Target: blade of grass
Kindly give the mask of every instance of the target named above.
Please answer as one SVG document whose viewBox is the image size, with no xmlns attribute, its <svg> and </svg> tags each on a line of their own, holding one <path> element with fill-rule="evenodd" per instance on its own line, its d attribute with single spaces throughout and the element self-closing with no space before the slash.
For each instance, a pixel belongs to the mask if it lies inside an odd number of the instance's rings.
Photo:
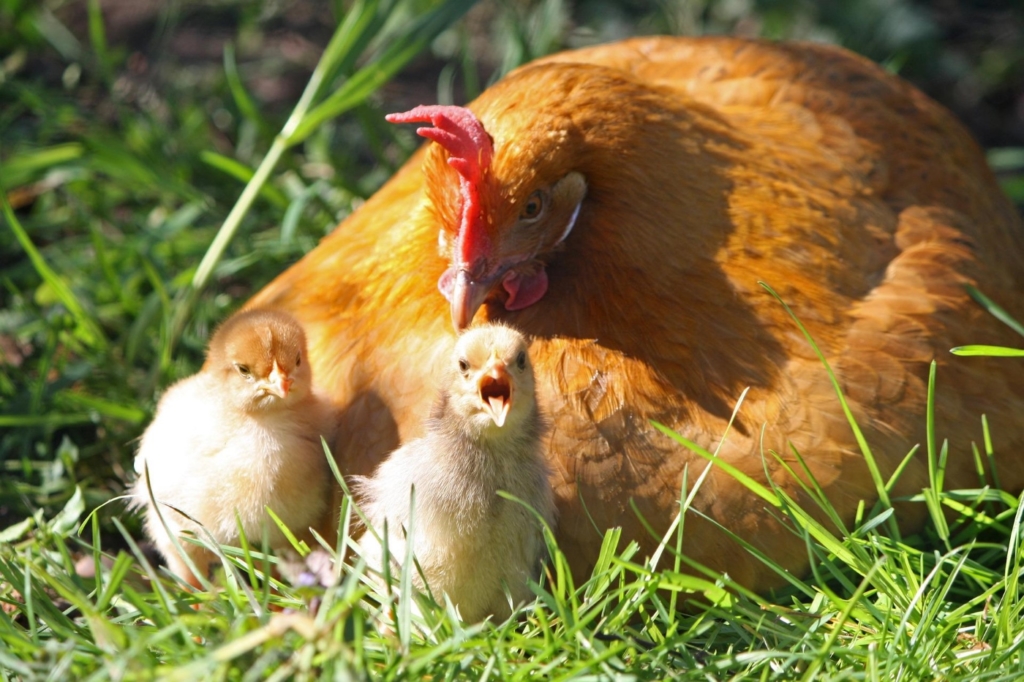
<svg viewBox="0 0 1024 682">
<path fill-rule="evenodd" d="M 184 550 L 177 533 L 172 530 L 165 517 L 162 508 L 165 504 L 157 501 L 153 492 L 148 463 L 144 463 L 143 474 L 146 485 L 147 496 L 150 506 L 156 513 L 159 521 L 165 533 L 172 544 L 175 551 L 185 564 L 187 568 L 201 585 L 203 590 L 208 592 L 213 589 L 213 585 L 203 571 L 199 571 L 191 556 Z M 171 509 L 191 521 L 196 522 L 186 514 L 166 504 L 166 508 Z"/>
<path fill-rule="evenodd" d="M 389 80 L 415 56 L 428 46 L 439 34 L 459 19 L 475 4 L 476 0 L 445 0 L 441 5 L 416 18 L 401 34 L 401 39 L 390 43 L 364 67 L 357 72 L 342 87 L 313 109 L 291 129 L 286 126 L 282 133 L 287 137 L 290 144 L 295 144 L 303 140 L 324 122 L 345 112 L 361 103 L 373 92 Z"/>
<path fill-rule="evenodd" d="M 124 421 L 136 424 L 141 424 L 148 414 L 143 410 L 133 405 L 122 404 L 77 391 L 63 390 L 56 394 L 55 400 L 61 403 L 69 403 L 75 407 L 93 410 L 105 417 Z"/>
<path fill-rule="evenodd" d="M 88 0 L 87 7 L 89 36 L 92 48 L 99 68 L 100 74 L 105 81 L 109 81 L 112 67 L 106 35 L 104 21 L 99 0 Z"/>
<path fill-rule="evenodd" d="M 0 190 L 6 191 L 33 181 L 44 171 L 54 166 L 66 163 L 81 158 L 85 153 L 85 147 L 79 143 L 66 143 L 19 153 L 5 160 L 0 167 Z"/>
<path fill-rule="evenodd" d="M 245 183 L 250 182 L 255 174 L 246 164 L 212 151 L 207 150 L 200 153 L 200 159 L 209 166 L 218 170 L 233 178 Z M 258 194 L 281 209 L 286 209 L 289 204 L 289 200 L 282 191 L 270 184 L 263 184 L 259 189 Z"/>
<path fill-rule="evenodd" d="M 1024 349 L 986 345 L 968 345 L 950 349 L 950 353 L 956 355 L 965 357 L 978 356 L 1005 357 L 1024 357 Z"/>
<path fill-rule="evenodd" d="M 771 286 L 764 282 L 759 282 L 784 308 L 797 325 L 804 337 L 809 343 L 825 369 L 836 393 L 843 411 L 853 431 L 856 440 L 863 455 L 882 505 L 887 508 L 892 506 L 888 491 L 875 458 L 851 410 L 836 376 L 826 358 L 805 327 L 789 306 L 774 290 Z M 894 537 L 899 538 L 899 533 L 898 527 L 894 519 L 889 525 Z"/>
<path fill-rule="evenodd" d="M 242 116 L 256 124 L 260 130 L 268 134 L 272 134 L 270 126 L 262 115 L 246 89 L 239 73 L 235 53 L 235 48 L 233 42 L 225 43 L 223 63 L 226 81 L 234 101 Z"/>
<path fill-rule="evenodd" d="M 987 311 L 1019 334 L 1024 336 L 1024 326 L 1007 313 L 1004 309 L 975 287 L 971 285 L 964 285 L 969 295 Z"/>
<path fill-rule="evenodd" d="M 664 434 L 683 445 L 703 458 L 712 462 L 724 470 L 750 490 L 776 508 L 780 506 L 780 500 L 766 487 L 759 483 L 730 463 L 707 451 L 703 447 L 688 439 L 666 426 L 652 420 L 652 425 Z"/>
<path fill-rule="evenodd" d="M 4 193 L 0 192 L 0 205 L 9 227 L 31 261 L 37 273 L 52 290 L 75 320 L 79 338 L 91 347 L 102 349 L 106 346 L 106 340 L 103 333 L 67 284 L 49 265 L 35 246 L 17 218 Z"/>
<path fill-rule="evenodd" d="M 399 592 L 396 625 L 400 645 L 403 652 L 409 652 L 412 638 L 412 609 L 413 605 L 412 586 L 414 552 L 415 542 L 415 510 L 416 493 L 415 486 L 410 486 L 409 514 L 405 531 L 406 535 L 405 552 L 402 565 L 402 570 L 399 580 Z"/>
<path fill-rule="evenodd" d="M 310 549 L 305 542 L 298 539 L 292 531 L 269 506 L 265 506 L 265 510 L 275 524 L 287 540 L 292 547 L 302 558 L 309 554 Z"/>
<path fill-rule="evenodd" d="M 856 591 L 846 603 L 841 613 L 833 624 L 829 635 L 819 648 L 817 654 L 805 671 L 801 679 L 805 681 L 814 680 L 825 659 L 833 655 L 833 647 L 841 634 L 845 625 L 859 601 L 869 587 L 871 579 L 882 566 L 883 561 L 879 561 L 872 565 L 860 583 Z"/>
<path fill-rule="evenodd" d="M 90 414 L 46 414 L 44 415 L 0 415 L 0 427 L 8 428 L 34 426 L 42 426 L 50 428 L 55 428 L 93 422 L 95 418 Z"/>
</svg>

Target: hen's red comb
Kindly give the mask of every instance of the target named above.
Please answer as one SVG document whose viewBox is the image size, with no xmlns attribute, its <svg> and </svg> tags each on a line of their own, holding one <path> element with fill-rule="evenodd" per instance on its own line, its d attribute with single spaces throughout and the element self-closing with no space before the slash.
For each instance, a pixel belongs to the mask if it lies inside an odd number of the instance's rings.
<svg viewBox="0 0 1024 682">
<path fill-rule="evenodd" d="M 385 117 L 387 121 L 394 123 L 430 122 L 434 128 L 422 127 L 417 129 L 417 134 L 440 144 L 449 154 L 448 163 L 466 180 L 474 185 L 480 182 L 483 173 L 489 166 L 493 152 L 493 148 L 491 138 L 475 115 L 465 107 L 434 105 L 424 106 L 420 105 L 407 112 L 390 114 Z"/>
<path fill-rule="evenodd" d="M 490 242 L 483 230 L 480 186 L 493 154 L 492 140 L 481 123 L 471 111 L 463 107 L 433 105 L 418 107 L 406 112 L 387 115 L 386 120 L 393 123 L 428 122 L 433 124 L 434 128 L 422 127 L 417 129 L 418 134 L 440 144 L 449 154 L 448 162 L 459 174 L 462 199 L 456 249 L 456 264 L 461 268 L 474 268 L 485 261 Z"/>
</svg>

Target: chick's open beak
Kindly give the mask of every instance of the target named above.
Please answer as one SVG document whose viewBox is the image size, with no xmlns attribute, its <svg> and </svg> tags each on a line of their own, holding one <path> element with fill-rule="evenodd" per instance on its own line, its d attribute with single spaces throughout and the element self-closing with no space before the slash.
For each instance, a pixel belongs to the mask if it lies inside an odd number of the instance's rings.
<svg viewBox="0 0 1024 682">
<path fill-rule="evenodd" d="M 280 368 L 274 359 L 272 368 L 267 380 L 268 386 L 268 391 L 282 399 L 286 398 L 294 381 L 285 371 Z"/>
<path fill-rule="evenodd" d="M 495 359 L 485 371 L 479 380 L 479 393 L 484 411 L 488 414 L 499 428 L 503 426 L 511 407 L 513 396 L 513 384 L 504 362 Z"/>
</svg>

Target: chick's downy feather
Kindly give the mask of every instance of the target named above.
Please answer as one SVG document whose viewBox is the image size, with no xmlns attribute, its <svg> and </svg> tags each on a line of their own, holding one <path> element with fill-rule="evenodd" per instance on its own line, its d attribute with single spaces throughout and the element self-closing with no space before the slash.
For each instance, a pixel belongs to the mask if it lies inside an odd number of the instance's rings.
<svg viewBox="0 0 1024 682">
<path fill-rule="evenodd" d="M 133 490 L 133 503 L 146 511 L 146 530 L 172 570 L 197 585 L 198 581 L 178 554 L 150 498 L 146 476 L 167 527 L 176 535 L 188 529 L 204 540 L 209 539 L 177 509 L 199 522 L 219 543 L 238 545 L 239 537 L 236 514 L 250 543 L 261 544 L 265 525 L 273 548 L 288 546 L 284 536 L 267 515 L 264 507 L 270 507 L 290 529 L 300 535 L 326 521 L 329 472 L 319 438 L 334 438 L 333 419 L 326 400 L 314 391 L 304 331 L 288 314 L 258 310 L 237 314 L 224 323 L 212 337 L 206 361 L 200 372 L 173 385 L 160 400 L 155 417 L 143 435 L 135 463 L 139 477 Z M 186 541 L 180 542 L 201 572 L 206 572 L 214 555 Z"/>
<path fill-rule="evenodd" d="M 468 106 L 471 116 L 426 107 L 395 118 L 453 130 L 453 138 L 438 134 L 392 180 L 314 250 L 258 294 L 253 303 L 287 309 L 308 328 L 314 369 L 341 410 L 342 427 L 335 453 L 346 472 L 367 474 L 397 444 L 422 435 L 430 380 L 452 348 L 451 324 L 507 319 L 531 337 L 539 403 L 552 422 L 544 441 L 560 511 L 557 537 L 581 577 L 588 576 L 606 527 L 619 526 L 649 552 L 656 543 L 632 510 L 630 501 L 659 534 L 676 514 L 684 471 L 693 482 L 707 462 L 654 429 L 655 419 L 706 448 L 715 449 L 742 389 L 751 389 L 720 456 L 761 484 L 770 480 L 818 514 L 796 477 L 795 449 L 846 523 L 862 500 L 875 501 L 875 486 L 823 368 L 782 307 L 757 282 L 768 282 L 791 305 L 830 361 L 886 477 L 923 438 L 928 365 L 939 362 L 936 417 L 950 443 L 946 487 L 978 486 L 970 444 L 982 437 L 980 416 L 987 414 L 1002 485 L 1016 491 L 1024 484 L 1024 461 L 1012 455 L 1024 448 L 1024 364 L 950 357 L 948 348 L 967 343 L 1015 344 L 1013 333 L 972 302 L 962 285 L 977 285 L 1019 319 L 1024 318 L 1024 229 L 972 139 L 951 115 L 912 87 L 862 58 L 835 47 L 715 38 L 642 38 L 546 57 L 509 74 Z M 778 584 L 779 578 L 714 524 L 720 524 L 791 571 L 806 570 L 804 543 L 738 481 L 715 466 L 693 502 L 698 514 L 687 520 L 684 552 L 756 590 Z M 928 479 L 926 460 L 912 458 L 891 495 L 917 494 Z M 924 508 L 914 505 L 898 513 L 906 529 L 921 522 Z M 461 162 L 469 144 L 477 144 L 479 168 Z"/>
<path fill-rule="evenodd" d="M 477 621 L 489 615 L 504 618 L 511 612 L 506 589 L 515 604 L 531 597 L 527 581 L 538 577 L 544 550 L 540 523 L 529 508 L 497 495 L 500 489 L 524 501 L 550 525 L 554 520 L 554 501 L 540 442 L 543 426 L 535 400 L 533 371 L 529 361 L 526 340 L 519 332 L 502 325 L 488 325 L 468 331 L 457 343 L 424 436 L 407 443 L 390 455 L 370 478 L 357 479 L 356 491 L 371 526 L 379 533 L 388 532 L 388 548 L 397 569 L 411 549 L 436 600 L 446 593 L 466 621 Z M 362 554 L 377 571 L 382 570 L 382 546 L 374 534 L 367 531 L 360 541 Z M 423 588 L 418 571 L 413 581 Z"/>
</svg>

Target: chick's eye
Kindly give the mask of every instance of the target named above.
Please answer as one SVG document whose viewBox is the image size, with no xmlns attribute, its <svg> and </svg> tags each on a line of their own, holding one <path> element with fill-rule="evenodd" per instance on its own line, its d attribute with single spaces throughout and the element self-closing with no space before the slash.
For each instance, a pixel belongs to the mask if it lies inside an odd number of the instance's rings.
<svg viewBox="0 0 1024 682">
<path fill-rule="evenodd" d="M 533 220 L 539 217 L 545 205 L 545 194 L 540 190 L 535 190 L 528 198 L 520 215 L 520 220 Z"/>
<path fill-rule="evenodd" d="M 251 378 L 251 372 L 250 368 L 246 365 L 238 363 L 234 363 L 234 365 L 239 374 L 246 378 Z"/>
<path fill-rule="evenodd" d="M 526 351 L 520 351 L 516 358 L 516 364 L 519 370 L 524 370 L 526 365 Z"/>
<path fill-rule="evenodd" d="M 461 372 L 467 373 L 469 369 L 469 365 L 468 361 L 464 359 L 460 359 L 458 364 Z"/>
</svg>

